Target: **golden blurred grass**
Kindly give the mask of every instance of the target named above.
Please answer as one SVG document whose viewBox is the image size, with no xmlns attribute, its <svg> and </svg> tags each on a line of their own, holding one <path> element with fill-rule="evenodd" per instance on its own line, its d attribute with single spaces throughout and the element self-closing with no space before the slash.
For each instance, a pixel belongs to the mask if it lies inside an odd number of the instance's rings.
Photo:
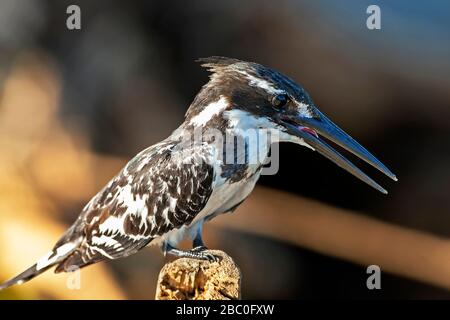
<svg viewBox="0 0 450 320">
<path fill-rule="evenodd" d="M 0 192 L 0 279 L 4 280 L 22 271 L 31 265 L 51 248 L 64 231 L 66 226 L 58 221 L 57 206 L 54 199 L 65 201 L 78 201 L 89 197 L 94 191 L 95 186 L 94 182 L 99 173 L 93 169 L 93 155 L 87 148 L 86 143 L 80 143 L 61 126 L 56 115 L 60 91 L 58 77 L 50 62 L 43 57 L 29 53 L 19 58 L 11 70 L 4 85 L 0 103 Z M 68 274 L 57 275 L 47 272 L 25 286 L 13 288 L 0 293 L 0 297 L 31 298 L 49 297 L 59 299 L 84 298 L 120 299 L 126 297 L 103 264 L 82 271 L 81 277 L 82 285 L 80 290 L 69 290 L 66 285 Z M 114 166 L 115 160 L 108 161 L 102 158 L 102 167 L 110 165 Z"/>
</svg>

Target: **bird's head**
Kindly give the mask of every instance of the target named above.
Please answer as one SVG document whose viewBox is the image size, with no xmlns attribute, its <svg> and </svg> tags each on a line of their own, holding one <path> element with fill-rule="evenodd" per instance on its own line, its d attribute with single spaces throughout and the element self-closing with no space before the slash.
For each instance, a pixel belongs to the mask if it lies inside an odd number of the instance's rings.
<svg viewBox="0 0 450 320">
<path fill-rule="evenodd" d="M 276 129 L 279 133 L 280 141 L 291 142 L 303 145 L 315 150 L 355 176 L 383 193 L 388 193 L 384 189 L 323 140 L 321 136 L 332 141 L 368 163 L 396 181 L 396 176 L 384 165 L 369 152 L 319 111 L 306 91 L 291 79 L 276 71 L 259 64 L 225 57 L 211 57 L 198 60 L 211 71 L 210 81 L 205 85 L 195 98 L 186 115 L 186 124 L 195 127 L 205 127 L 251 129 Z"/>
</svg>

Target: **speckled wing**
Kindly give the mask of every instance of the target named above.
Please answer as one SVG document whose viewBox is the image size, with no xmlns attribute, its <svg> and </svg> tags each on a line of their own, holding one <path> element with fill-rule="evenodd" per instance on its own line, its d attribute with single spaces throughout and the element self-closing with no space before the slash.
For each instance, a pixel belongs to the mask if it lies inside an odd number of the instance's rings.
<svg viewBox="0 0 450 320">
<path fill-rule="evenodd" d="M 177 150 L 177 143 L 165 142 L 146 149 L 129 162 L 125 168 L 100 192 L 90 201 L 74 224 L 56 244 L 55 249 L 67 243 L 80 242 L 77 248 L 58 265 L 55 272 L 81 267 L 106 259 L 114 259 L 127 256 L 136 252 L 147 245 L 154 239 L 174 229 L 190 223 L 205 206 L 212 192 L 212 186 L 214 178 L 214 171 L 207 158 L 209 153 L 201 148 L 194 148 L 187 150 Z"/>
</svg>

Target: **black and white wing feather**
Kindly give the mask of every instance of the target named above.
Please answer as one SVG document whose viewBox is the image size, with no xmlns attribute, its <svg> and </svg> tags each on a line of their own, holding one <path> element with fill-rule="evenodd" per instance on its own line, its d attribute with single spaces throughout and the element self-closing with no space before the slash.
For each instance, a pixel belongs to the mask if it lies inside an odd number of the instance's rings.
<svg viewBox="0 0 450 320">
<path fill-rule="evenodd" d="M 177 149 L 177 143 L 168 141 L 155 145 L 143 151 L 130 161 L 122 171 L 86 205 L 76 221 L 65 233 L 50 252 L 29 269 L 2 285 L 0 289 L 18 283 L 27 281 L 56 264 L 55 272 L 70 271 L 106 259 L 114 259 L 131 255 L 147 245 L 154 239 L 182 226 L 190 224 L 196 216 L 205 206 L 212 192 L 214 177 L 214 170 L 208 158 L 209 153 L 202 148 L 193 148 L 188 151 Z"/>
<path fill-rule="evenodd" d="M 119 175 L 108 184 L 86 207 L 71 231 L 63 237 L 57 245 L 58 246 L 79 236 L 83 238 L 78 248 L 57 267 L 56 272 L 74 266 L 81 267 L 107 258 L 114 259 L 132 254 L 144 247 L 155 238 L 180 227 L 190 224 L 195 217 L 205 206 L 212 192 L 212 186 L 214 175 L 213 167 L 208 162 L 202 149 L 193 149 L 188 153 L 182 150 L 177 150 L 175 144 L 169 143 L 163 143 L 142 152 L 129 162 Z"/>
</svg>

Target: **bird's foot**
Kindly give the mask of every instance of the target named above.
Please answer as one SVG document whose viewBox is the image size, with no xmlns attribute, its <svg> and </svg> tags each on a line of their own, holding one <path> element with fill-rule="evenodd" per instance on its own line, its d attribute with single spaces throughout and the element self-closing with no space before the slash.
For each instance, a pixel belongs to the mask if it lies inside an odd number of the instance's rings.
<svg viewBox="0 0 450 320">
<path fill-rule="evenodd" d="M 197 246 L 190 250 L 190 251 L 195 252 L 199 252 L 208 250 L 208 248 L 204 245 L 200 245 L 198 246 Z"/>
<path fill-rule="evenodd" d="M 169 245 L 167 248 L 167 253 L 175 256 L 181 258 L 185 257 L 186 258 L 190 258 L 212 262 L 218 262 L 220 261 L 220 257 L 209 252 L 207 252 L 207 247 L 203 246 L 198 246 L 190 250 L 182 250 L 172 247 Z"/>
</svg>

